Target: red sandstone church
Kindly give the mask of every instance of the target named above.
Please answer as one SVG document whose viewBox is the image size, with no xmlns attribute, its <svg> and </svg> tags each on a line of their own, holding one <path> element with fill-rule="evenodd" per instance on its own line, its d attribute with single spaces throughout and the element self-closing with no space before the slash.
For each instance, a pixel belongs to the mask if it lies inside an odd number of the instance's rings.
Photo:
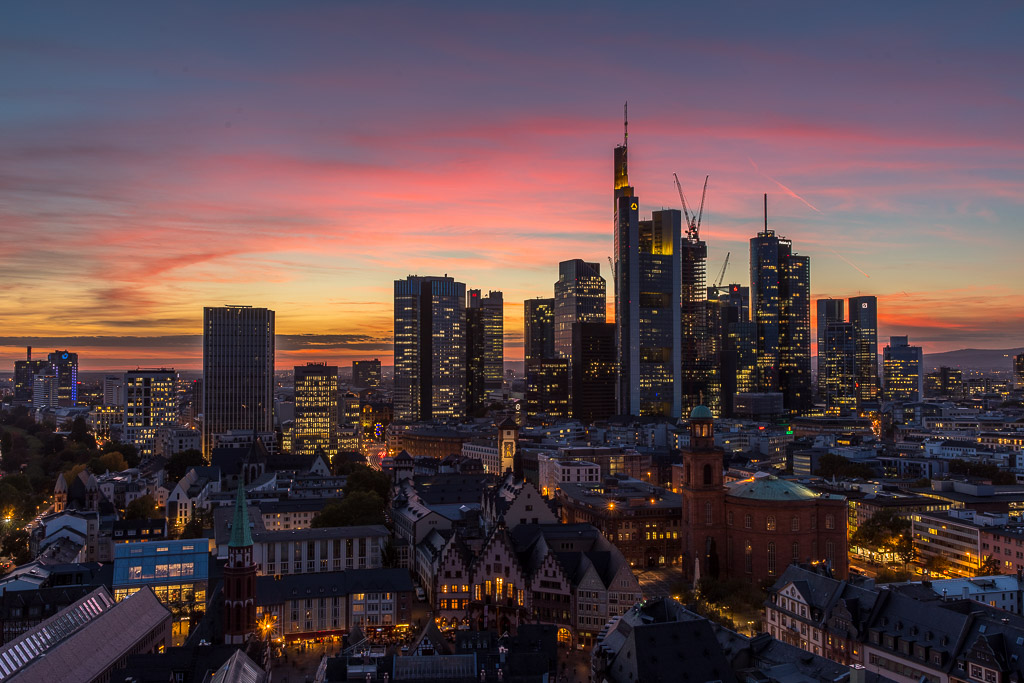
<svg viewBox="0 0 1024 683">
<path fill-rule="evenodd" d="M 724 451 L 714 446 L 713 418 L 708 408 L 699 405 L 690 415 L 690 447 L 684 450 L 679 489 L 682 497 L 683 559 L 683 576 L 692 581 L 699 577 L 742 578 L 753 583 L 775 580 L 791 562 L 825 562 L 838 578 L 847 578 L 846 500 L 840 496 L 817 493 L 798 483 L 766 474 L 724 486 L 723 481 Z"/>
</svg>

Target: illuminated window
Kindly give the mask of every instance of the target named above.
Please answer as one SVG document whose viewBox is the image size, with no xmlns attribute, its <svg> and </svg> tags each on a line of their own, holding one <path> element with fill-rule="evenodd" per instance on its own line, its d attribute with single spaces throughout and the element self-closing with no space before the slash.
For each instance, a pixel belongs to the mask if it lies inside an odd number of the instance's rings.
<svg viewBox="0 0 1024 683">
<path fill-rule="evenodd" d="M 766 524 L 766 529 L 769 531 L 776 531 L 776 520 L 775 516 L 771 515 L 767 517 Z"/>
</svg>

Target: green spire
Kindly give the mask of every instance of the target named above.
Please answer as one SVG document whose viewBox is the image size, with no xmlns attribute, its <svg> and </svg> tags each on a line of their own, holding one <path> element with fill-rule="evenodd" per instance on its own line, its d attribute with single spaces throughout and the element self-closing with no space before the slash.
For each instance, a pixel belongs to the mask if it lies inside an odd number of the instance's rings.
<svg viewBox="0 0 1024 683">
<path fill-rule="evenodd" d="M 239 482 L 232 525 L 231 535 L 228 546 L 230 548 L 239 548 L 252 546 L 253 543 L 249 527 L 249 521 L 247 511 L 247 506 L 244 491 L 244 486 Z"/>
</svg>

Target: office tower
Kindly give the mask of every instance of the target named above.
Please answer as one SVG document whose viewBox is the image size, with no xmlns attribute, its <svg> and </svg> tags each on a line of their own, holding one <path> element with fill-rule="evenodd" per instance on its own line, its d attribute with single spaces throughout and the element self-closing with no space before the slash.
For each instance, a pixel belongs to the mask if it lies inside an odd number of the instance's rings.
<svg viewBox="0 0 1024 683">
<path fill-rule="evenodd" d="M 614 248 L 615 310 L 617 330 L 617 360 L 619 368 L 618 397 L 618 413 L 638 416 L 657 415 L 679 418 L 681 414 L 682 388 L 682 218 L 680 210 L 653 211 L 651 220 L 639 221 L 639 201 L 628 181 L 627 154 L 628 133 L 622 145 L 614 149 Z"/>
<path fill-rule="evenodd" d="M 808 257 L 794 254 L 791 241 L 777 237 L 774 231 L 767 228 L 767 197 L 765 194 L 765 219 L 764 230 L 750 240 L 751 256 L 750 260 L 751 276 L 750 304 L 752 320 L 756 324 L 759 382 L 760 392 L 782 392 L 785 409 L 791 413 L 801 413 L 811 406 L 810 340 L 810 265 Z"/>
<path fill-rule="evenodd" d="M 749 288 L 732 283 L 726 288 L 708 288 L 708 328 L 709 350 L 713 371 L 709 376 L 709 392 L 717 393 L 721 416 L 733 417 L 735 393 L 754 393 L 757 389 L 757 378 L 755 326 L 749 321 Z"/>
<path fill-rule="evenodd" d="M 570 388 L 571 416 L 586 423 L 610 419 L 616 412 L 617 355 L 615 341 L 615 323 L 585 322 L 573 325 L 573 337 Z"/>
<path fill-rule="evenodd" d="M 352 383 L 355 387 L 371 389 L 380 389 L 382 382 L 382 378 L 381 363 L 379 359 L 371 360 L 357 360 L 352 362 Z"/>
<path fill-rule="evenodd" d="M 829 414 L 845 414 L 857 407 L 856 371 L 856 330 L 852 323 L 840 321 L 830 321 L 825 323 L 823 338 L 823 345 L 819 349 L 819 371 L 822 375 L 819 380 L 821 397 Z"/>
<path fill-rule="evenodd" d="M 103 378 L 103 406 L 123 406 L 125 393 L 124 381 L 125 381 L 123 373 L 122 375 L 108 375 Z"/>
<path fill-rule="evenodd" d="M 924 396 L 923 348 L 909 345 L 908 336 L 891 336 L 889 345 L 883 349 L 883 378 L 885 399 L 889 401 L 920 401 Z"/>
<path fill-rule="evenodd" d="M 396 280 L 394 284 L 394 348 L 395 376 L 394 405 L 395 419 L 409 422 L 464 418 L 466 414 L 466 340 L 465 285 L 449 277 L 423 277 L 409 275 L 406 280 Z"/>
<path fill-rule="evenodd" d="M 177 375 L 173 369 L 157 369 L 145 370 L 126 371 L 122 381 L 124 400 L 123 440 L 135 446 L 140 456 L 145 458 L 155 454 L 157 429 L 178 424 L 178 404 L 176 387 Z"/>
<path fill-rule="evenodd" d="M 34 385 L 34 379 L 36 375 L 52 370 L 52 365 L 48 359 L 32 360 L 32 346 L 27 346 L 27 359 L 15 361 L 14 378 L 14 402 L 19 403 L 27 403 L 33 401 Z"/>
<path fill-rule="evenodd" d="M 856 381 L 858 405 L 877 401 L 879 387 L 877 325 L 877 300 L 875 296 L 859 296 L 849 298 L 849 321 L 854 325 L 856 350 Z"/>
<path fill-rule="evenodd" d="M 559 263 L 559 278 L 554 287 L 555 352 L 558 357 L 571 358 L 572 338 L 572 326 L 577 323 L 590 322 L 606 322 L 606 282 L 600 274 L 600 264 L 585 262 L 579 258 Z"/>
<path fill-rule="evenodd" d="M 555 359 L 534 359 L 527 367 L 526 411 L 528 415 L 542 414 L 556 418 L 568 418 L 570 414 L 570 363 L 568 358 L 559 358 Z"/>
<path fill-rule="evenodd" d="M 963 375 L 962 370 L 943 366 L 936 371 L 929 373 L 925 377 L 925 398 L 962 398 L 964 394 Z"/>
<path fill-rule="evenodd" d="M 32 396 L 31 400 L 33 410 L 59 407 L 59 377 L 51 370 L 44 371 L 34 376 L 32 382 Z"/>
<path fill-rule="evenodd" d="M 78 364 L 78 354 L 67 351 L 56 350 L 48 355 L 48 359 L 58 379 L 59 387 L 59 406 L 64 407 L 72 407 L 77 404 L 78 388 L 77 376 Z"/>
<path fill-rule="evenodd" d="M 524 301 L 524 356 L 526 365 L 533 360 L 556 358 L 554 338 L 554 298 L 536 298 Z"/>
<path fill-rule="evenodd" d="M 816 385 L 819 398 L 823 401 L 825 396 L 824 381 L 827 376 L 825 369 L 825 334 L 826 328 L 829 323 L 846 321 L 844 306 L 846 302 L 842 299 L 827 298 L 829 299 L 817 299 L 816 304 L 816 318 L 817 322 L 816 329 L 817 344 L 816 349 L 817 356 L 816 367 L 817 372 Z"/>
<path fill-rule="evenodd" d="M 1014 357 L 1013 362 L 1013 373 L 1014 385 L 1016 389 L 1024 388 L 1024 352 Z"/>
<path fill-rule="evenodd" d="M 469 416 L 474 416 L 483 408 L 487 393 L 485 381 L 485 357 L 486 351 L 484 309 L 477 307 L 473 308 L 467 307 L 465 313 L 466 321 L 465 325 L 466 333 L 465 349 L 466 357 L 466 409 Z M 476 291 L 479 296 L 479 290 L 470 290 Z"/>
<path fill-rule="evenodd" d="M 681 255 L 680 261 L 681 275 L 681 364 L 680 415 L 688 415 L 697 405 L 705 405 L 715 413 L 720 415 L 719 392 L 710 390 L 712 369 L 711 354 L 707 325 L 708 321 L 706 275 L 707 245 L 699 236 L 699 221 L 693 217 L 680 241 Z M 701 208 L 701 216 L 703 211 L 703 198 Z"/>
<path fill-rule="evenodd" d="M 480 310 L 482 337 L 481 347 L 484 373 L 484 385 L 487 390 L 502 389 L 504 380 L 503 325 L 504 316 L 503 309 L 503 294 L 499 291 L 489 291 L 488 296 L 481 296 L 481 290 L 468 290 L 467 310 Z"/>
<path fill-rule="evenodd" d="M 232 430 L 264 433 L 274 431 L 273 398 L 275 360 L 275 314 L 272 310 L 247 306 L 204 307 L 204 344 L 202 393 L 203 429 L 203 454 L 209 460 L 216 435 Z"/>
<path fill-rule="evenodd" d="M 306 456 L 316 455 L 321 450 L 332 461 L 338 452 L 339 411 L 338 406 L 338 368 L 324 363 L 309 363 L 294 367 L 295 414 L 294 419 L 292 452 L 297 455 Z"/>
</svg>

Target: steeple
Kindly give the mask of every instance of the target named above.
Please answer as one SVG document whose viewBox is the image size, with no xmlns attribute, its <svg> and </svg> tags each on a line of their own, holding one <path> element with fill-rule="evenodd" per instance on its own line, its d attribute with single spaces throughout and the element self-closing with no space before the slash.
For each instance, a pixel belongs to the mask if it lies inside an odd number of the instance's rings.
<svg viewBox="0 0 1024 683">
<path fill-rule="evenodd" d="M 232 530 L 228 547 L 231 548 L 238 548 L 251 547 L 253 543 L 249 527 L 249 521 L 247 511 L 247 506 L 244 491 L 244 487 L 240 482 L 238 488 L 232 525 Z"/>
</svg>

